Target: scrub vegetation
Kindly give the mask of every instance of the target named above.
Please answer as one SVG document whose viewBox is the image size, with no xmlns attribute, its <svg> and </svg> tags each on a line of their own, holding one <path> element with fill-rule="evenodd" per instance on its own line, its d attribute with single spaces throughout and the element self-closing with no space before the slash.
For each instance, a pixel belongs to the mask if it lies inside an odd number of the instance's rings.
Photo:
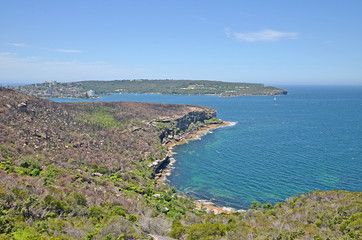
<svg viewBox="0 0 362 240">
<path fill-rule="evenodd" d="M 196 210 L 194 199 L 176 194 L 176 189 L 164 184 L 157 184 L 154 168 L 149 166 L 156 160 L 165 159 L 168 149 L 163 143 L 169 135 L 195 131 L 202 125 L 218 122 L 213 109 L 204 107 L 180 105 L 119 102 L 115 103 L 57 103 L 36 98 L 0 87 L 0 239 L 150 239 L 160 236 L 166 236 L 176 239 L 362 239 L 362 192 L 332 191 L 325 192 L 319 191 L 311 192 L 288 198 L 285 202 L 274 204 L 254 202 L 248 211 L 229 214 L 211 214 L 203 210 Z"/>
</svg>

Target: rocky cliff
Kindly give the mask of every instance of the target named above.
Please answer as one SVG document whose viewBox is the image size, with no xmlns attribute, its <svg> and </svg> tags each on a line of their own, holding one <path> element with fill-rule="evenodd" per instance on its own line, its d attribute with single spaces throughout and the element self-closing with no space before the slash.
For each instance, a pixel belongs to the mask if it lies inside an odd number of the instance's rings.
<svg viewBox="0 0 362 240">
<path fill-rule="evenodd" d="M 205 124 L 208 120 L 216 118 L 216 111 L 213 109 L 205 109 L 201 111 L 196 108 L 191 108 L 192 111 L 180 117 L 171 119 L 167 118 L 157 119 L 154 125 L 159 127 L 162 131 L 160 135 L 160 139 L 164 144 L 167 143 L 180 140 L 182 136 L 185 136 L 185 134 L 191 133 L 199 128 L 200 126 Z"/>
</svg>

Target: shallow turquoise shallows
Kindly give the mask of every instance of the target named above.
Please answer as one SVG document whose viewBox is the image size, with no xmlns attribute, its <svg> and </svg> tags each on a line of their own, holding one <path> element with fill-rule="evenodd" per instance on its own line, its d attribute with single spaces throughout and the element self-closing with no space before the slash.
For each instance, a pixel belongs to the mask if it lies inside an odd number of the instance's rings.
<svg viewBox="0 0 362 240">
<path fill-rule="evenodd" d="M 218 112 L 218 117 L 227 121 L 238 122 L 235 126 L 216 129 L 211 133 L 185 145 L 178 146 L 174 149 L 178 154 L 174 156 L 176 161 L 169 177 L 170 185 L 174 186 L 181 192 L 194 196 L 198 199 L 208 199 L 219 205 L 240 208 L 249 208 L 252 200 L 275 203 L 293 195 L 314 190 L 331 190 L 338 189 L 354 191 L 362 191 L 362 87 L 337 87 L 281 86 L 289 90 L 288 96 L 244 96 L 233 98 L 222 98 L 214 96 L 187 96 L 140 94 L 131 94 L 102 96 L 102 101 L 135 101 L 193 104 L 214 107 Z M 83 101 L 85 100 L 51 99 L 57 101 Z"/>
</svg>

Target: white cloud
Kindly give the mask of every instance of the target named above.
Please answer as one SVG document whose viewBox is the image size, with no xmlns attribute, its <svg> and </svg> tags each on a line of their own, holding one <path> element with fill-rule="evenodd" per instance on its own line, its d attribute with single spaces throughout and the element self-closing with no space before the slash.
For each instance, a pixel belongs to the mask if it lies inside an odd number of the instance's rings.
<svg viewBox="0 0 362 240">
<path fill-rule="evenodd" d="M 17 47 L 26 47 L 27 45 L 26 44 L 18 43 L 10 43 L 10 45 Z"/>
<path fill-rule="evenodd" d="M 0 56 L 7 56 L 16 55 L 14 53 L 8 52 L 2 52 L 1 51 Z"/>
<path fill-rule="evenodd" d="M 81 51 L 79 50 L 73 50 L 59 49 L 55 49 L 55 51 L 69 53 L 81 53 Z"/>
<path fill-rule="evenodd" d="M 239 41 L 248 42 L 264 41 L 268 41 L 273 42 L 271 41 L 290 40 L 294 40 L 299 38 L 300 33 L 296 32 L 282 32 L 269 29 L 265 29 L 260 31 L 252 32 L 234 32 L 227 28 L 224 31 L 228 38 L 233 38 Z"/>
<path fill-rule="evenodd" d="M 113 66 L 103 62 L 89 62 L 67 61 L 45 61 L 38 57 L 18 57 L 6 54 L 2 55 L 0 53 L 0 83 L 30 83 L 48 81 L 54 79 L 61 82 L 68 81 L 74 81 L 98 79 L 105 80 L 143 78 L 159 78 L 160 76 L 151 69 L 141 68 L 128 68 Z"/>
<path fill-rule="evenodd" d="M 72 49 L 52 49 L 44 47 L 39 47 L 29 46 L 32 48 L 38 49 L 49 50 L 60 52 L 69 53 L 81 53 L 81 51 L 80 50 Z M 9 45 L 17 47 L 29 47 L 27 44 L 19 43 L 9 43 Z"/>
</svg>

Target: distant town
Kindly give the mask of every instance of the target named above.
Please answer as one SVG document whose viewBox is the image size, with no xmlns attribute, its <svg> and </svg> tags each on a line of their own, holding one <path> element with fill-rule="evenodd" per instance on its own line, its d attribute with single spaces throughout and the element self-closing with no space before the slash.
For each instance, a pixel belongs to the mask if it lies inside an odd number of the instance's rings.
<svg viewBox="0 0 362 240">
<path fill-rule="evenodd" d="M 50 82 L 45 81 L 44 83 L 40 83 L 22 86 L 10 87 L 8 88 L 34 96 L 44 98 L 98 98 L 96 91 L 91 89 L 89 90 L 82 89 L 80 83 L 76 82 L 61 83 L 54 80 Z"/>
</svg>

